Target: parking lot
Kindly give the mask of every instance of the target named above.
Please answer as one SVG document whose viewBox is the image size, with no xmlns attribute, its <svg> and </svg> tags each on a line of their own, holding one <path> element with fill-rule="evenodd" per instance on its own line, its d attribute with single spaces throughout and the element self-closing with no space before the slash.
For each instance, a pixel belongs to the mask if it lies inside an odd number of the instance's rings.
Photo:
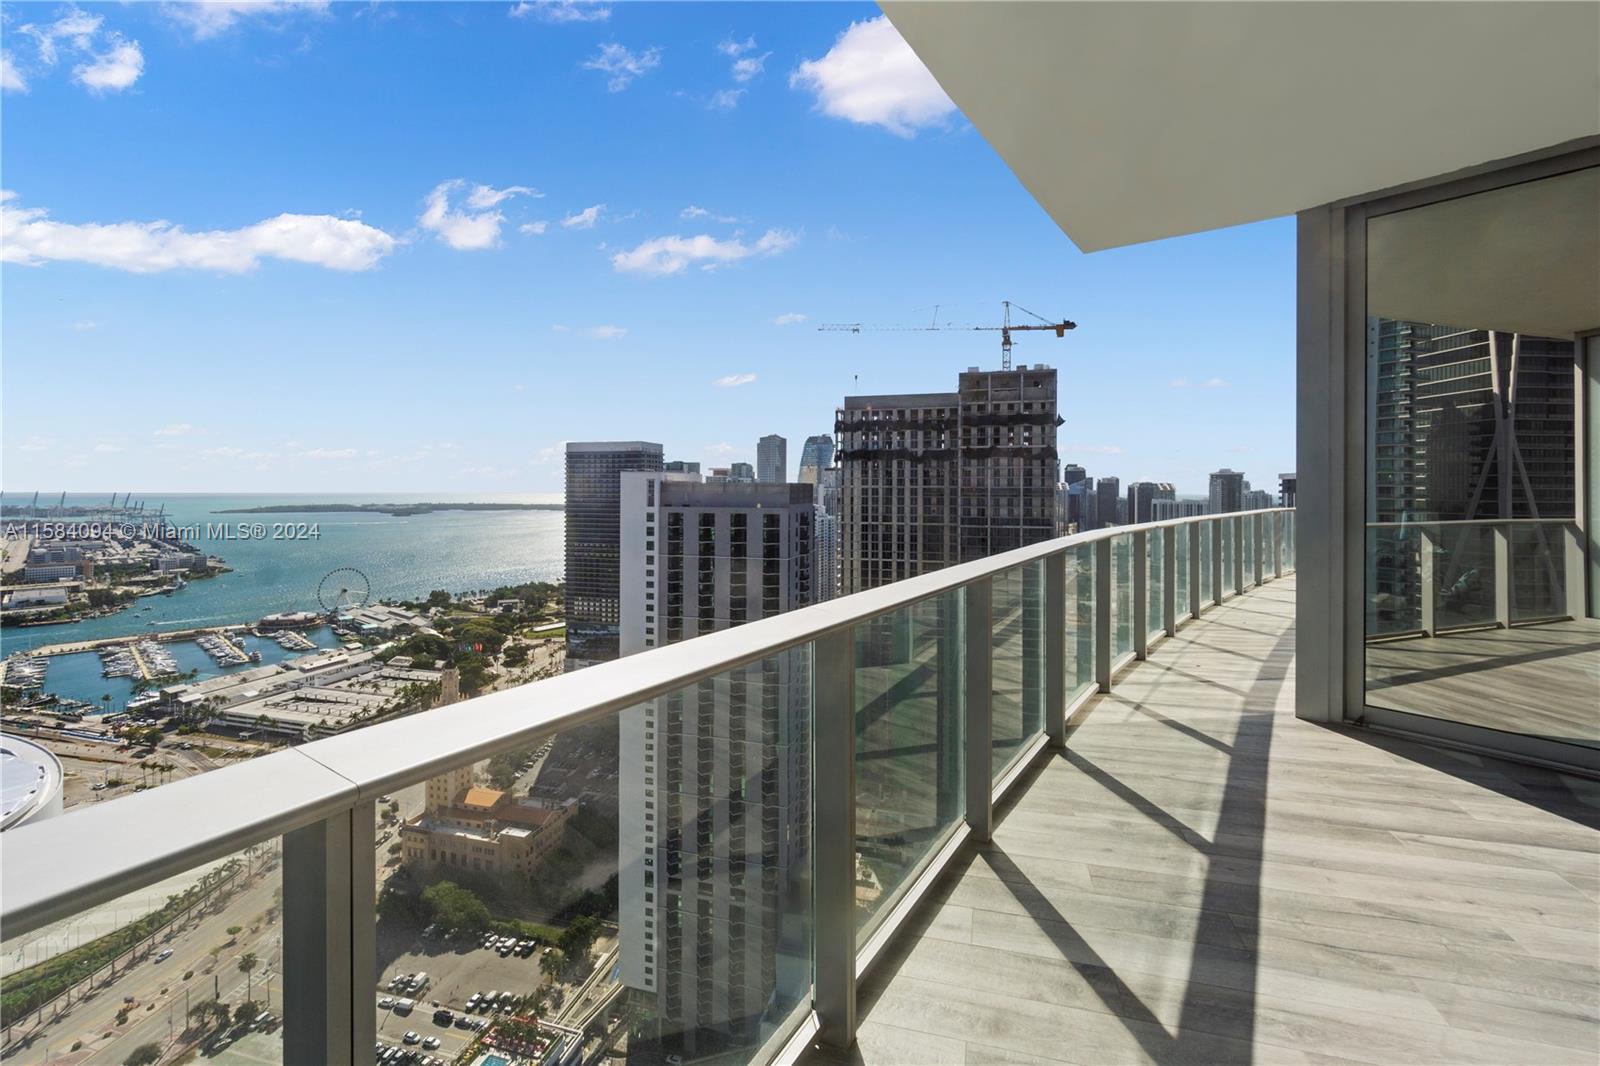
<svg viewBox="0 0 1600 1066">
<path fill-rule="evenodd" d="M 407 1030 L 424 1037 L 436 1037 L 442 1042 L 438 1050 L 417 1047 L 419 1063 L 429 1054 L 450 1061 L 472 1037 L 473 1030 L 436 1024 L 432 1018 L 438 1007 L 450 1008 L 458 1019 L 470 997 L 490 991 L 532 994 L 542 982 L 538 951 L 525 958 L 514 953 L 503 958 L 495 951 L 481 948 L 475 939 L 470 946 L 425 940 L 394 960 L 380 973 L 377 1000 L 411 998 L 416 1004 L 409 1014 L 398 1013 L 392 1008 L 377 1007 L 377 1027 L 380 1044 L 400 1045 Z M 388 989 L 394 976 L 427 973 L 428 985 L 419 993 Z M 475 1012 L 465 1016 L 479 1019 L 485 1015 Z"/>
</svg>

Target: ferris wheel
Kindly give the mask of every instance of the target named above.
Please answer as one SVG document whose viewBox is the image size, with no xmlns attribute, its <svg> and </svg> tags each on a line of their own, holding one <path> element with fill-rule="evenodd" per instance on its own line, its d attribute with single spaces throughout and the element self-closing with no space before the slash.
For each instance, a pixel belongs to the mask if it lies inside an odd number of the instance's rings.
<svg viewBox="0 0 1600 1066">
<path fill-rule="evenodd" d="M 364 573 L 354 567 L 341 567 L 329 572 L 320 581 L 317 592 L 318 602 L 326 613 L 336 613 L 342 610 L 366 605 L 370 597 L 370 582 Z"/>
</svg>

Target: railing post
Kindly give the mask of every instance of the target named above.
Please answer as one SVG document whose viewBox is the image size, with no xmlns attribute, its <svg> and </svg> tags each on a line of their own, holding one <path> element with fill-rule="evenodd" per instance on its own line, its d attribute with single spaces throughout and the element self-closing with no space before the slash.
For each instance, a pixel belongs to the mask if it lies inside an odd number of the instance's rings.
<svg viewBox="0 0 1600 1066">
<path fill-rule="evenodd" d="M 1211 520 L 1212 527 L 1210 564 L 1212 573 L 1212 597 L 1214 605 L 1220 605 L 1224 598 L 1223 571 L 1223 535 L 1227 518 Z"/>
<path fill-rule="evenodd" d="M 1045 672 L 1044 727 L 1050 746 L 1059 748 L 1065 745 L 1065 716 L 1066 692 L 1064 643 L 1066 631 L 1065 551 L 1058 551 L 1044 558 L 1044 622 L 1043 629 Z"/>
<path fill-rule="evenodd" d="M 1114 582 L 1111 537 L 1105 537 L 1094 542 L 1095 578 L 1094 622 L 1095 626 L 1094 652 L 1095 656 L 1095 676 L 1098 689 L 1101 693 L 1111 692 L 1113 588 Z"/>
<path fill-rule="evenodd" d="M 1281 578 L 1283 574 L 1283 546 L 1285 522 L 1285 513 L 1280 511 L 1270 512 L 1270 524 L 1272 551 L 1272 572 L 1275 579 Z"/>
<path fill-rule="evenodd" d="M 1244 579 L 1243 551 L 1245 522 L 1243 514 L 1235 514 L 1230 516 L 1233 549 L 1232 556 L 1232 572 L 1229 577 L 1235 594 L 1242 594 L 1245 588 Z"/>
<path fill-rule="evenodd" d="M 1511 622 L 1511 590 L 1512 576 L 1511 571 L 1510 526 L 1498 522 L 1493 528 L 1495 621 L 1500 628 L 1509 629 Z"/>
<path fill-rule="evenodd" d="M 1176 574 L 1177 566 L 1177 538 L 1187 533 L 1181 526 L 1169 526 L 1164 529 L 1162 536 L 1162 550 L 1164 583 L 1163 588 L 1163 630 L 1168 637 L 1175 636 L 1178 619 L 1177 588 Z"/>
<path fill-rule="evenodd" d="M 1420 627 L 1426 636 L 1431 637 L 1437 634 L 1436 612 L 1437 608 L 1436 570 L 1437 534 L 1430 526 L 1419 526 L 1419 567 Z"/>
<path fill-rule="evenodd" d="M 824 635 L 814 642 L 814 766 L 827 771 L 817 775 L 814 796 L 814 874 L 816 981 L 814 1008 L 818 1019 L 818 1043 L 842 1051 L 854 1044 L 856 1024 L 856 910 L 855 901 L 856 813 L 855 632 L 853 627 Z"/>
<path fill-rule="evenodd" d="M 1146 659 L 1148 652 L 1148 535 L 1146 531 L 1140 530 L 1131 534 L 1133 575 L 1132 586 L 1132 610 L 1134 654 L 1137 661 Z"/>
<path fill-rule="evenodd" d="M 966 820 L 973 836 L 979 842 L 987 842 L 992 834 L 992 703 L 993 695 L 992 664 L 993 644 L 992 577 L 983 577 L 964 586 L 965 606 L 966 677 L 965 706 L 965 770 Z"/>
<path fill-rule="evenodd" d="M 1189 584 L 1190 602 L 1188 606 L 1192 617 L 1198 618 L 1201 614 L 1202 594 L 1202 580 L 1203 567 L 1209 567 L 1208 561 L 1202 559 L 1201 546 L 1202 542 L 1201 531 L 1202 522 L 1192 522 L 1184 525 L 1185 534 L 1189 539 L 1190 548 L 1189 553 L 1190 579 Z"/>
<path fill-rule="evenodd" d="M 371 1061 L 376 1029 L 374 997 L 376 987 L 374 805 L 369 801 L 284 835 L 282 889 L 283 911 L 283 973 L 284 1061 L 350 1066 Z"/>
</svg>

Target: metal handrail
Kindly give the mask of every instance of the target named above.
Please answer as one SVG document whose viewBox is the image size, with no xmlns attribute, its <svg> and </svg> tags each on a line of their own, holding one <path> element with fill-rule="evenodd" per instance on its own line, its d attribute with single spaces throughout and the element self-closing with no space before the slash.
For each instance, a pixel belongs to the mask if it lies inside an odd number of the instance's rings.
<svg viewBox="0 0 1600 1066">
<path fill-rule="evenodd" d="M 1575 523 L 1577 519 L 1572 516 L 1555 516 L 1543 518 L 1497 518 L 1454 520 L 1440 520 L 1414 519 L 1402 521 L 1370 522 L 1365 523 L 1365 527 L 1369 529 L 1454 526 L 1494 526 L 1511 525 L 1534 526 L 1566 525 Z"/>
<path fill-rule="evenodd" d="M 0 920 L 10 938 L 273 837 L 309 833 L 343 821 L 347 830 L 378 796 L 561 730 L 573 728 L 794 648 L 827 639 L 836 646 L 853 626 L 953 590 L 985 588 L 990 577 L 1091 544 L 1109 560 L 1109 540 L 1128 535 L 1142 545 L 1149 531 L 1236 520 L 1241 534 L 1247 518 L 1292 513 L 1293 508 L 1274 508 L 1107 528 L 1050 540 L 566 674 L 316 741 L 49 820 L 17 827 L 0 837 Z M 1258 539 L 1254 582 L 1245 581 L 1241 551 L 1234 550 L 1232 589 L 1261 581 L 1266 543 Z M 1282 532 L 1285 522 L 1252 522 L 1257 539 L 1268 529 Z M 1168 603 L 1168 632 L 1177 618 L 1194 612 Z M 1213 571 L 1220 580 L 1221 540 L 1214 542 Z M 1220 602 L 1224 585 L 1218 579 L 1213 592 Z M 1204 564 L 1196 555 L 1192 562 L 1196 577 Z"/>
</svg>

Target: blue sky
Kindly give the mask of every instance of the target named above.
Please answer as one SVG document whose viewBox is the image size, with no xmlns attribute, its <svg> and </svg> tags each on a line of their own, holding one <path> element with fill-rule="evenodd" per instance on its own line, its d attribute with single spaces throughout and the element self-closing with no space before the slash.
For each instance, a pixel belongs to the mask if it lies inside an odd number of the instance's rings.
<svg viewBox="0 0 1600 1066">
<path fill-rule="evenodd" d="M 771 431 L 789 437 L 791 468 L 807 435 L 826 432 L 845 393 L 949 390 L 964 367 L 999 365 L 993 333 L 818 333 L 821 322 L 908 323 L 994 323 L 1003 299 L 1080 325 L 1067 339 L 1019 337 L 1015 358 L 1061 369 L 1062 457 L 1101 475 L 1169 481 L 1198 494 L 1209 470 L 1231 465 L 1265 488 L 1293 464 L 1293 224 L 1287 219 L 1090 255 L 1080 254 L 940 91 L 873 6 L 846 4 L 505 4 L 5 5 L 0 135 L 3 485 L 6 490 L 560 493 L 565 439 L 658 439 L 672 458 L 753 462 L 756 438 Z"/>
</svg>

